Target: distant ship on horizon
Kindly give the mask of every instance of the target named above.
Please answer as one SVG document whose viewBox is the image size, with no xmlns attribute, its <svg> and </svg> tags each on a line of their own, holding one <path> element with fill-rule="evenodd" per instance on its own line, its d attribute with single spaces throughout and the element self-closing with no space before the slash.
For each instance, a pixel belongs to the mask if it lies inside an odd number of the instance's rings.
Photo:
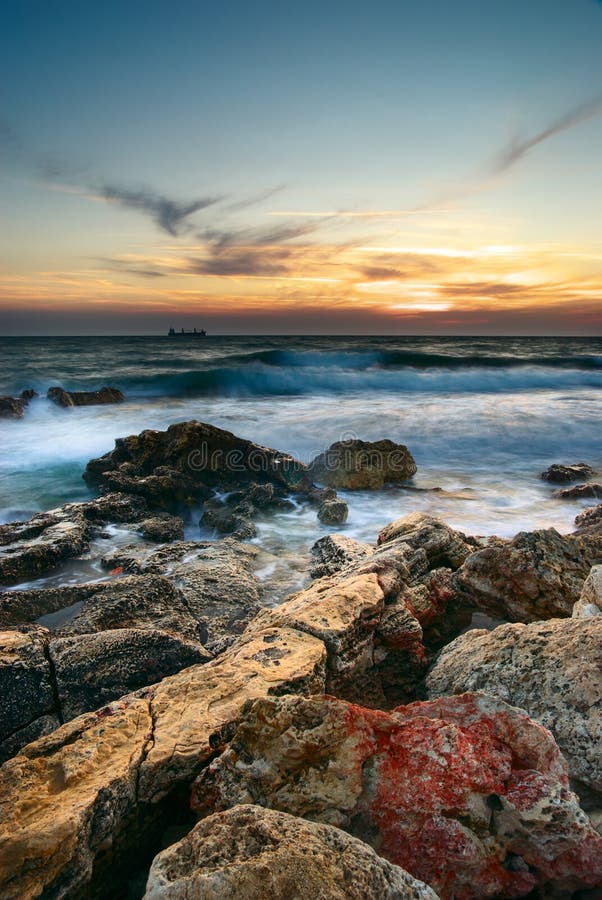
<svg viewBox="0 0 602 900">
<path fill-rule="evenodd" d="M 197 330 L 197 328 L 186 331 L 183 327 L 180 331 L 176 331 L 172 326 L 168 332 L 168 336 L 172 337 L 176 336 L 197 337 L 203 337 L 207 336 L 207 332 L 203 329 Z"/>
</svg>

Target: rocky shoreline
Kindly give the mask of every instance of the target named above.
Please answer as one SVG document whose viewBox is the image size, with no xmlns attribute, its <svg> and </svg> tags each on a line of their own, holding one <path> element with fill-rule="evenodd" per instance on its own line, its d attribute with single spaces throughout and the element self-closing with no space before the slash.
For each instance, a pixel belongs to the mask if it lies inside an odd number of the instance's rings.
<svg viewBox="0 0 602 900">
<path fill-rule="evenodd" d="M 573 534 L 540 529 L 507 539 L 467 536 L 433 517 L 415 513 L 384 526 L 374 547 L 332 532 L 314 545 L 304 587 L 273 605 L 256 574 L 260 549 L 251 542 L 258 519 L 291 504 L 309 505 L 324 524 L 342 524 L 349 511 L 335 490 L 374 489 L 412 477 L 417 468 L 408 449 L 388 441 L 338 443 L 309 465 L 201 422 L 188 422 L 118 440 L 114 451 L 88 463 L 84 477 L 99 496 L 0 527 L 0 679 L 4 701 L 0 724 L 0 892 L 3 897 L 143 897 L 151 898 L 305 896 L 368 898 L 595 897 L 602 888 L 602 516 L 600 506 L 580 514 Z M 91 583 L 31 588 L 27 582 L 54 572 L 101 544 L 105 531 L 118 525 L 132 541 L 100 557 L 105 578 Z M 216 540 L 184 540 L 182 515 L 199 504 Z M 541 476 L 555 485 L 593 478 L 596 472 L 582 463 L 553 467 Z M 598 497 L 596 483 L 587 480 L 583 496 Z M 488 630 L 471 627 L 480 616 Z"/>
</svg>

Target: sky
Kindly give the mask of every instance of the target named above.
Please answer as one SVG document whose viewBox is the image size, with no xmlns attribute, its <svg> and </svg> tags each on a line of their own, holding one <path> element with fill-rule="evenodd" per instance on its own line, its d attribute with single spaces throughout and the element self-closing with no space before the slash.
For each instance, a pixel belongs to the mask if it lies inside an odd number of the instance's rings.
<svg viewBox="0 0 602 900">
<path fill-rule="evenodd" d="M 0 9 L 0 334 L 159 334 L 171 327 L 203 327 L 213 334 L 602 334 L 602 4 L 596 0 L 407 0 L 272 2 L 207 2 L 4 0 Z"/>
</svg>

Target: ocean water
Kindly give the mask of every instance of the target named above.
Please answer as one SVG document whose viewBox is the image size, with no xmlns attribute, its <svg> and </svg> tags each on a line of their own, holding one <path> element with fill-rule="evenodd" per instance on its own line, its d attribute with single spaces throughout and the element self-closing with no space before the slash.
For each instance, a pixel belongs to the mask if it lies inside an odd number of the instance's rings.
<svg viewBox="0 0 602 900">
<path fill-rule="evenodd" d="M 87 461 L 113 448 L 114 438 L 192 418 L 211 423 L 309 461 L 332 442 L 353 435 L 370 441 L 385 437 L 408 445 L 419 467 L 410 489 L 393 487 L 377 492 L 346 493 L 350 510 L 348 524 L 337 529 L 357 539 L 373 541 L 382 525 L 413 510 L 424 510 L 469 533 L 510 536 L 521 530 L 552 526 L 570 532 L 575 514 L 588 503 L 552 499 L 552 487 L 539 480 L 539 474 L 549 463 L 585 461 L 602 468 L 602 338 L 440 338 L 242 337 L 173 338 L 157 337 L 0 339 L 0 394 L 14 394 L 33 386 L 39 394 L 20 421 L 0 420 L 0 521 L 10 521 L 90 494 L 80 476 Z M 314 509 L 300 508 L 263 519 L 256 543 L 272 553 L 305 556 L 312 543 L 329 530 L 317 522 Z M 61 410 L 45 399 L 46 390 L 54 384 L 73 390 L 91 390 L 108 384 L 122 389 L 128 400 L 122 405 Z M 195 510 L 187 526 L 189 538 L 201 535 Z"/>
</svg>

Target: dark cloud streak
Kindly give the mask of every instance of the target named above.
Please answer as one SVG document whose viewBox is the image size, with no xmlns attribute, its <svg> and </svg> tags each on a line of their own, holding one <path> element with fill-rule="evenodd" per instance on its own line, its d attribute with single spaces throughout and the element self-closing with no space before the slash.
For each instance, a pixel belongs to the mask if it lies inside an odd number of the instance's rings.
<svg viewBox="0 0 602 900">
<path fill-rule="evenodd" d="M 132 190 L 108 185 L 104 185 L 97 194 L 108 202 L 114 202 L 125 208 L 136 210 L 150 215 L 159 228 L 172 236 L 176 236 L 188 229 L 189 225 L 186 220 L 195 213 L 215 204 L 220 201 L 221 197 L 207 197 L 185 202 L 176 201 L 158 193 L 146 189 Z"/>
<path fill-rule="evenodd" d="M 530 138 L 519 140 L 513 140 L 498 156 L 492 169 L 492 174 L 501 174 L 509 170 L 528 154 L 533 148 L 553 137 L 593 118 L 602 113 L 602 96 L 598 96 L 587 103 L 577 106 L 553 122 L 548 126 Z"/>
</svg>

